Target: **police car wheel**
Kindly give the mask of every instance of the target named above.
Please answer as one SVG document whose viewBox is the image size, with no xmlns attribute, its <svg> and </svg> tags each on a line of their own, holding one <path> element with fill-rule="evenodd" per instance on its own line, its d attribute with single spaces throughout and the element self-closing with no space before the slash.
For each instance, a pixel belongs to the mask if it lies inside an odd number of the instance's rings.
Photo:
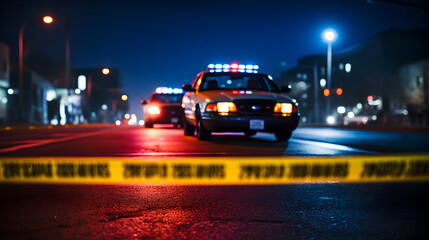
<svg viewBox="0 0 429 240">
<path fill-rule="evenodd" d="M 279 141 L 287 141 L 291 136 L 292 132 L 288 131 L 277 131 L 279 132 L 275 132 L 275 136 L 278 142 Z"/>
<path fill-rule="evenodd" d="M 184 133 L 185 136 L 194 136 L 195 128 L 194 126 L 190 124 L 185 120 L 183 125 Z"/>
<path fill-rule="evenodd" d="M 200 113 L 198 111 L 197 118 L 197 138 L 200 140 L 209 140 L 211 136 L 211 132 L 206 129 L 202 123 L 202 121 Z"/>
<path fill-rule="evenodd" d="M 250 131 L 245 131 L 244 133 L 246 137 L 250 137 L 256 134 L 256 131 L 254 131 L 248 130 Z"/>
</svg>

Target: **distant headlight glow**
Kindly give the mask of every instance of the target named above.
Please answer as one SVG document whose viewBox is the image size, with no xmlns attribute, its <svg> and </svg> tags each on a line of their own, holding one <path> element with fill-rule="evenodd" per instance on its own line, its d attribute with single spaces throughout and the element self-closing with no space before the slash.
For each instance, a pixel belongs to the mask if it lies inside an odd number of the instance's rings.
<svg viewBox="0 0 429 240">
<path fill-rule="evenodd" d="M 148 109 L 148 113 L 151 114 L 156 115 L 160 114 L 160 110 L 159 107 L 155 106 L 150 106 Z"/>
<path fill-rule="evenodd" d="M 218 112 L 223 113 L 233 112 L 237 112 L 237 109 L 234 103 L 230 102 L 218 102 L 217 105 Z"/>
<path fill-rule="evenodd" d="M 206 111 L 211 112 L 228 113 L 233 112 L 237 112 L 237 109 L 234 103 L 230 102 L 220 102 L 216 103 L 213 103 L 207 104 L 206 109 Z"/>
</svg>

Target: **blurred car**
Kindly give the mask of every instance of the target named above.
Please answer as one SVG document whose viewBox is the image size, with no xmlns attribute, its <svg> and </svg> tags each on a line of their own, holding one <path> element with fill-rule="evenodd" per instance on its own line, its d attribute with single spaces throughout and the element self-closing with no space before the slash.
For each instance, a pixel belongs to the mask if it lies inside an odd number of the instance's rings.
<svg viewBox="0 0 429 240">
<path fill-rule="evenodd" d="M 357 116 L 345 116 L 343 121 L 344 125 L 363 125 L 372 124 L 377 120 L 377 116 L 376 115 L 368 116 L 361 116 L 355 115 Z"/>
<path fill-rule="evenodd" d="M 141 100 L 141 104 L 145 105 L 144 110 L 144 124 L 146 128 L 152 128 L 154 124 L 173 124 L 175 128 L 182 127 L 183 125 L 183 117 L 184 119 L 183 110 L 181 107 L 181 103 L 183 95 L 182 89 L 174 88 L 161 87 L 156 89 L 156 91 L 152 93 L 148 101 L 144 100 Z"/>
<path fill-rule="evenodd" d="M 293 130 L 297 128 L 299 120 L 299 114 L 296 101 L 282 93 L 291 91 L 286 87 L 279 89 L 267 74 L 258 73 L 259 66 L 255 65 L 241 65 L 235 64 L 210 64 L 207 70 L 199 73 L 190 85 L 183 85 L 182 89 L 186 92 L 182 101 L 185 116 L 184 125 L 184 134 L 188 136 L 193 136 L 196 128 L 198 140 L 209 140 L 212 132 L 244 132 L 246 136 L 251 136 L 255 134 L 259 131 L 274 133 L 278 141 L 287 141 L 290 137 Z"/>
</svg>

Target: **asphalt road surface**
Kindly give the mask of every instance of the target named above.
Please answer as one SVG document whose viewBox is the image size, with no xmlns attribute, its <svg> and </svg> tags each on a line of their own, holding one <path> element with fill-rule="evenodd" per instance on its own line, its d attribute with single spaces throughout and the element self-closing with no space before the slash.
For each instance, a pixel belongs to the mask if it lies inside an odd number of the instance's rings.
<svg viewBox="0 0 429 240">
<path fill-rule="evenodd" d="M 404 183 L 341 184 L 337 183 L 327 184 L 310 183 L 290 185 L 246 186 L 189 186 L 157 184 L 95 185 L 0 184 L 0 239 L 429 239 L 429 182 L 411 182 Z M 137 127 L 78 127 L 68 128 L 0 131 L 0 159 L 19 156 L 73 156 L 88 157 L 97 156 L 146 157 L 150 159 L 167 157 L 206 156 L 349 156 L 379 154 L 428 153 L 429 133 L 420 131 L 367 131 L 325 128 L 299 128 L 288 143 L 276 142 L 273 134 L 259 134 L 249 139 L 241 134 L 217 134 L 208 142 L 202 142 L 192 137 L 183 137 L 182 130 L 165 128 L 145 129 Z"/>
<path fill-rule="evenodd" d="M 352 130 L 348 129 L 320 128 L 300 128 L 295 131 L 289 142 L 277 142 L 273 134 L 265 133 L 259 133 L 250 139 L 239 133 L 229 133 L 215 134 L 210 141 L 199 141 L 194 137 L 184 136 L 181 129 L 162 128 L 148 129 L 137 127 L 113 127 L 81 127 L 67 128 L 1 131 L 0 142 L 0 156 L 136 156 L 238 156 L 263 156 L 267 155 L 276 156 L 290 155 L 307 156 L 328 156 L 407 152 L 429 152 L 429 132 L 411 132 L 401 131 L 397 132 Z"/>
</svg>

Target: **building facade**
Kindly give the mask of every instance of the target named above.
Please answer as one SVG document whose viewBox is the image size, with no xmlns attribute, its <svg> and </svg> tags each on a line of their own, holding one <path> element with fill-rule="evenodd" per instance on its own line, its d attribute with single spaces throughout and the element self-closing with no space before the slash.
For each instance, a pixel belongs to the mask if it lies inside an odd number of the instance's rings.
<svg viewBox="0 0 429 240">
<path fill-rule="evenodd" d="M 410 124 L 408 113 L 414 111 L 409 103 L 410 97 L 406 95 L 404 77 L 401 77 L 401 68 L 410 64 L 429 58 L 429 31 L 400 31 L 390 30 L 378 34 L 365 41 L 333 53 L 331 89 L 327 95 L 327 72 L 326 55 L 313 55 L 300 59 L 297 66 L 287 71 L 283 72 L 278 80 L 279 84 L 291 84 L 293 90 L 291 95 L 299 101 L 303 122 L 316 123 L 324 123 L 329 116 L 333 116 L 341 124 L 348 124 L 360 119 L 362 123 Z M 423 64 L 420 76 L 424 78 L 423 72 L 427 72 L 427 66 Z M 328 97 L 331 102 L 330 107 L 331 111 L 327 112 Z M 427 112 L 427 106 L 420 104 L 422 111 Z"/>
<path fill-rule="evenodd" d="M 9 95 L 8 108 L 9 122 L 14 123 L 50 124 L 53 118 L 60 118 L 60 116 L 50 116 L 49 112 L 59 112 L 54 105 L 50 104 L 50 101 L 57 99 L 56 88 L 52 83 L 33 72 L 23 72 L 23 80 L 22 93 L 19 92 L 19 87 L 18 72 L 11 72 L 11 82 L 10 87 L 14 90 L 14 94 Z M 19 106 L 19 97 L 22 97 L 22 110 Z"/>
<path fill-rule="evenodd" d="M 8 95 L 13 94 L 9 88 L 10 68 L 10 50 L 8 46 L 0 42 L 0 124 L 5 122 L 8 121 L 7 107 L 8 99 Z M 9 89 L 9 93 L 8 92 Z"/>
<path fill-rule="evenodd" d="M 99 123 L 103 123 L 107 122 L 112 123 L 117 120 L 121 120 L 128 110 L 128 102 L 121 99 L 122 94 L 121 89 L 120 73 L 118 69 L 96 68 L 91 69 L 78 69 L 74 70 L 71 78 L 72 86 L 75 90 L 81 92 L 82 98 L 82 114 L 85 121 L 93 123 L 95 122 Z"/>
</svg>

